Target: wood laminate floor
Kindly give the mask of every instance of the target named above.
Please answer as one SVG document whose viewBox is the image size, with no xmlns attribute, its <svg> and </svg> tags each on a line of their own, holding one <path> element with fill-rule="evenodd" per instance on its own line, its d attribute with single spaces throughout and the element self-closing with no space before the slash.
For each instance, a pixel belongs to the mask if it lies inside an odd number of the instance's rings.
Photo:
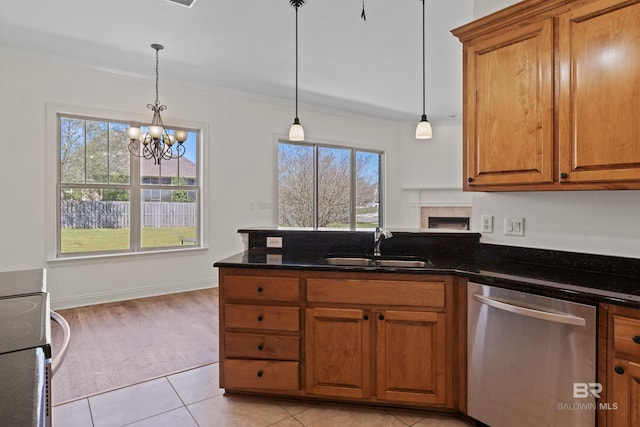
<svg viewBox="0 0 640 427">
<path fill-rule="evenodd" d="M 68 309 L 57 311 L 70 323 L 71 339 L 65 359 L 52 380 L 52 396 L 54 405 L 141 382 L 188 369 L 213 363 L 218 361 L 218 288 Z M 54 359 L 62 341 L 62 330 L 52 321 L 52 346 Z"/>
</svg>

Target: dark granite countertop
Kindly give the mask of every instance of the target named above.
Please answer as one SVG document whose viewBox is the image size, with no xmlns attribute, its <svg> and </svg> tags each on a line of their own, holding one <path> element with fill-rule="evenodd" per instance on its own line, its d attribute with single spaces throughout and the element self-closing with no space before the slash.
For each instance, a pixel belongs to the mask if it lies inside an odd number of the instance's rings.
<svg viewBox="0 0 640 427">
<path fill-rule="evenodd" d="M 416 255 L 429 259 L 430 265 L 425 268 L 382 267 L 376 266 L 341 266 L 324 264 L 323 259 L 331 251 L 308 250 L 314 246 L 307 240 L 303 251 L 301 246 L 287 250 L 274 250 L 258 246 L 216 262 L 214 267 L 227 267 L 333 271 L 426 274 L 449 274 L 463 276 L 471 281 L 584 303 L 593 304 L 604 302 L 640 308 L 640 260 L 625 258 L 527 248 L 480 244 L 478 235 L 454 235 L 425 235 L 407 234 L 404 239 L 393 238 L 394 245 L 383 246 L 383 255 L 391 257 L 407 254 Z M 430 242 L 434 237 L 438 243 L 435 247 Z M 469 244 L 474 237 L 477 243 Z"/>
</svg>

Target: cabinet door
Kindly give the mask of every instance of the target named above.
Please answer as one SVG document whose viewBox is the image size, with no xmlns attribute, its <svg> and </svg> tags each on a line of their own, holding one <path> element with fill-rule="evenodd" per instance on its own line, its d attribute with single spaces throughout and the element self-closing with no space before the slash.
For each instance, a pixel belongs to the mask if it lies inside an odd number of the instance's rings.
<svg viewBox="0 0 640 427">
<path fill-rule="evenodd" d="M 607 412 L 610 417 L 610 425 L 617 427 L 630 427 L 640 425 L 640 364 L 635 363 L 614 357 L 613 362 L 615 370 L 610 375 L 613 386 L 611 396 L 608 400 L 613 404 L 617 404 L 617 407 Z"/>
<path fill-rule="evenodd" d="M 371 357 L 370 340 L 371 321 L 369 314 L 361 309 L 308 308 L 306 312 L 306 391 L 311 394 L 339 397 L 358 398 L 368 398 L 370 394 Z"/>
<path fill-rule="evenodd" d="M 559 60 L 560 66 L 559 133 L 561 182 L 627 181 L 640 179 L 640 46 L 640 3 L 631 1 L 609 0 L 598 0 L 574 9 L 559 18 Z"/>
<path fill-rule="evenodd" d="M 553 25 L 550 19 L 522 27 L 512 27 L 489 38 L 474 42 L 465 47 L 465 151 L 464 155 L 466 166 L 465 189 L 470 190 L 486 185 L 530 184 L 549 183 L 553 181 Z"/>
<path fill-rule="evenodd" d="M 446 359 L 445 314 L 432 312 L 385 311 L 376 314 L 377 329 L 376 344 L 377 365 L 376 369 L 377 381 L 376 394 L 379 399 L 396 402 L 426 404 L 444 404 L 446 400 Z"/>
</svg>

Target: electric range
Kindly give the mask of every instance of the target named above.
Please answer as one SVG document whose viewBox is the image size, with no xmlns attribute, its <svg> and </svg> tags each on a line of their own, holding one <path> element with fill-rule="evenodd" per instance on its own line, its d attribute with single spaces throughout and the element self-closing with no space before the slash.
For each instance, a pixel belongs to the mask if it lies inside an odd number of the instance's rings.
<svg viewBox="0 0 640 427">
<path fill-rule="evenodd" d="M 46 272 L 41 269 L 20 271 L 0 272 L 0 383 L 7 386 L 0 395 L 0 420 L 11 421 L 10 425 L 31 426 L 51 426 L 51 414 L 50 382 L 51 374 L 51 328 L 49 295 L 46 291 Z"/>
</svg>

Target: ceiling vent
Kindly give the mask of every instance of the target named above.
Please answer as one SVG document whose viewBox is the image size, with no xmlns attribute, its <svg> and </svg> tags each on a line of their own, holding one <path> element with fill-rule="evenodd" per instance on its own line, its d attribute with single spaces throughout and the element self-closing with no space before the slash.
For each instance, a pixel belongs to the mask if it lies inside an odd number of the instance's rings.
<svg viewBox="0 0 640 427">
<path fill-rule="evenodd" d="M 191 8 L 195 2 L 197 0 L 167 0 L 169 1 L 183 6 Z"/>
</svg>

